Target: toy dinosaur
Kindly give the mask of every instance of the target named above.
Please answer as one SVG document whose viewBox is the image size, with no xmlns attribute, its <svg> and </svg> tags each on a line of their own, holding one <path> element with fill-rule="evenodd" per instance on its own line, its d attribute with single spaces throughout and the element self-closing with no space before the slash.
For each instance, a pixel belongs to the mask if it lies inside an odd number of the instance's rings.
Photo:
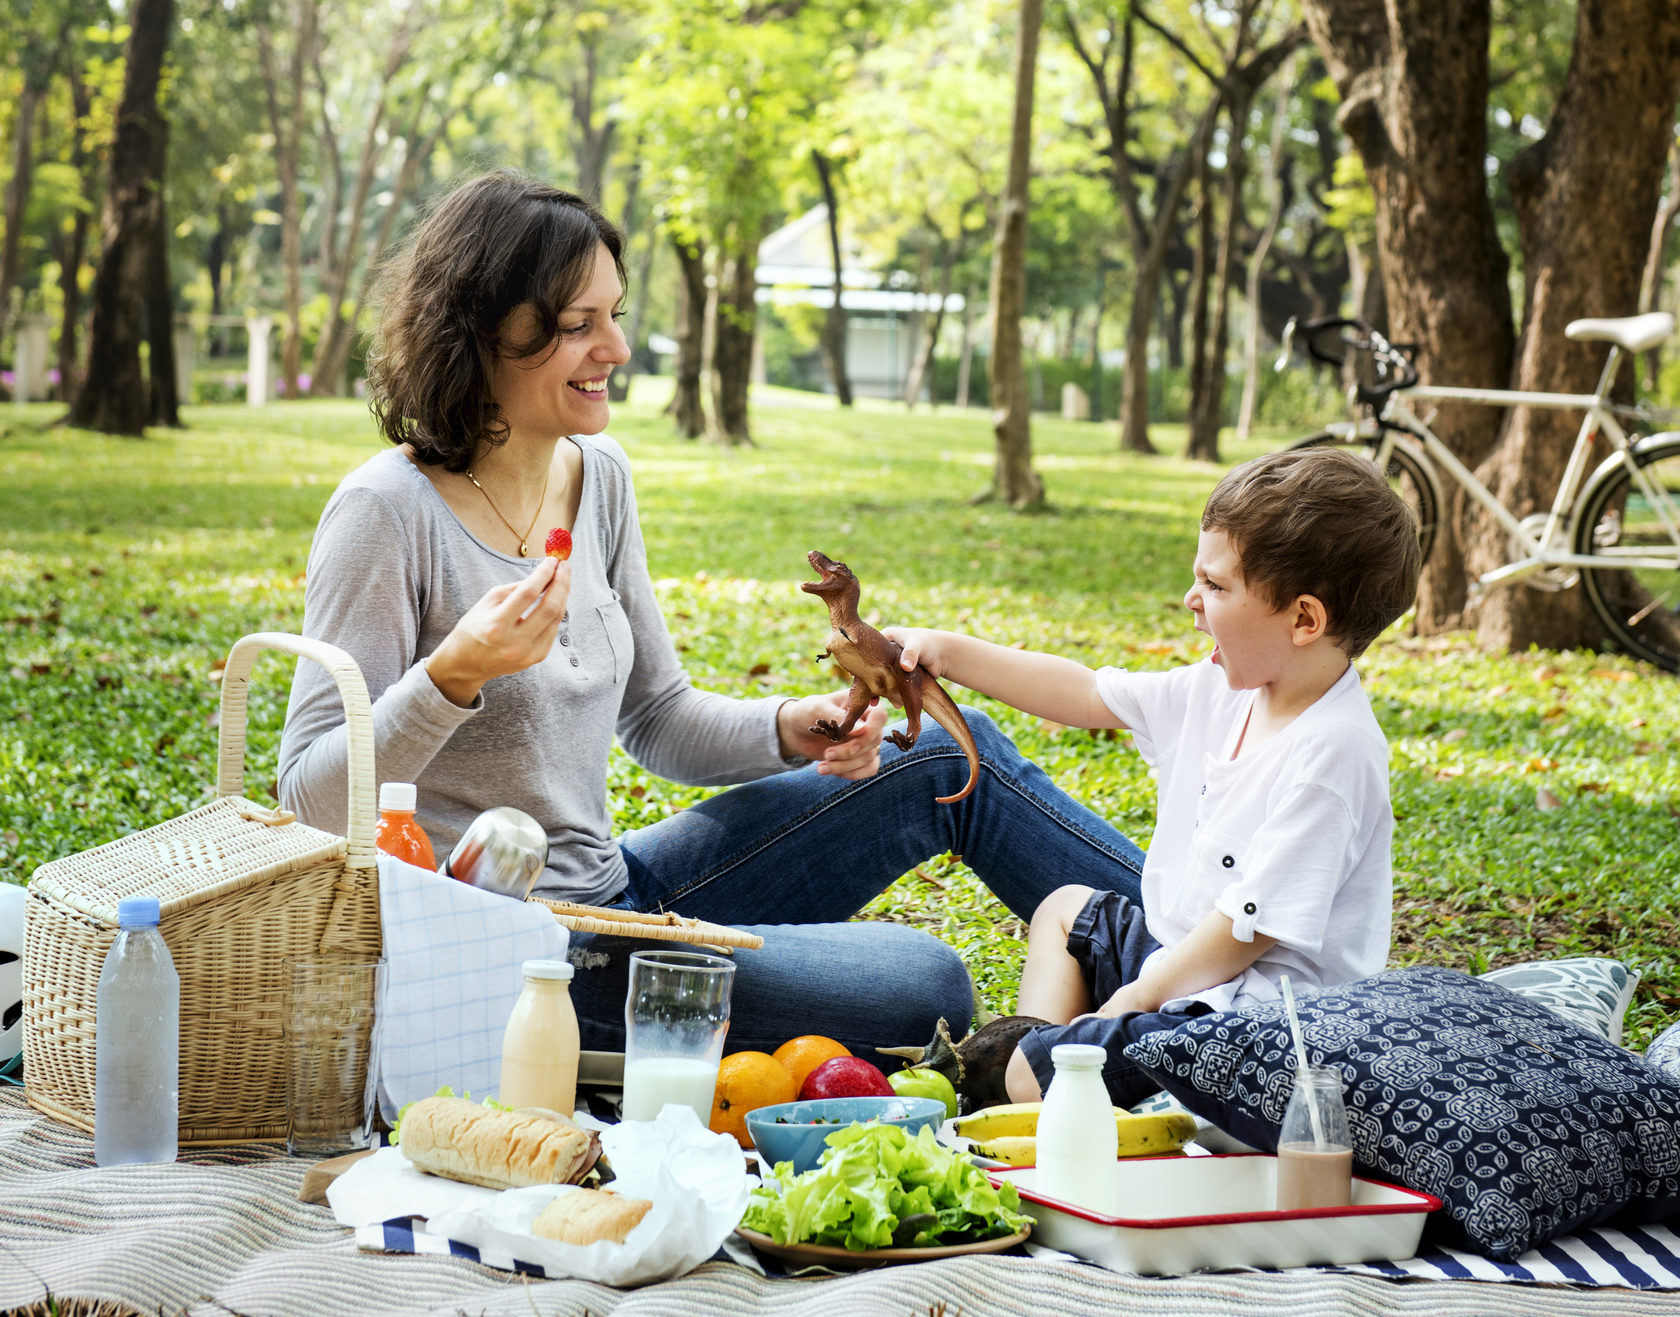
<svg viewBox="0 0 1680 1317">
<path fill-rule="evenodd" d="M 953 1042 L 945 1018 L 938 1019 L 933 1040 L 926 1047 L 890 1047 L 877 1049 L 881 1054 L 903 1058 L 912 1066 L 935 1070 L 947 1076 L 962 1098 L 966 1113 L 1009 1101 L 1004 1082 L 1008 1061 L 1022 1037 L 1032 1029 L 1048 1022 L 1035 1017 L 1014 1015 L 996 1018 L 959 1042 Z"/>
<path fill-rule="evenodd" d="M 979 758 L 975 741 L 957 705 L 930 671 L 920 665 L 907 673 L 899 664 L 903 647 L 860 619 L 858 609 L 861 585 L 848 567 L 813 549 L 807 556 L 820 580 L 802 582 L 800 588 L 823 599 L 830 612 L 831 630 L 823 657 L 833 657 L 837 668 L 852 679 L 844 722 L 823 719 L 809 729 L 837 742 L 846 737 L 877 696 L 905 710 L 907 729 L 890 733 L 888 739 L 901 750 L 910 750 L 918 736 L 923 709 L 952 736 L 967 758 L 969 773 L 967 784 L 953 795 L 935 798 L 938 803 L 954 803 L 971 794 L 978 780 Z"/>
</svg>

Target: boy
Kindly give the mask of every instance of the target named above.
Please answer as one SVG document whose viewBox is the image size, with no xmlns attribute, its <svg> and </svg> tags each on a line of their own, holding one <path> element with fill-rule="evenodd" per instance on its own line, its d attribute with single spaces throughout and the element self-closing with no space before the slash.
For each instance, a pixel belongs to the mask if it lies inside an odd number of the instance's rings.
<svg viewBox="0 0 1680 1317">
<path fill-rule="evenodd" d="M 1206 502 L 1186 607 L 1215 645 L 1208 660 L 1172 671 L 1136 674 L 942 632 L 894 629 L 907 670 L 917 664 L 1027 712 L 1074 727 L 1127 727 L 1158 776 L 1157 825 L 1143 871 L 1142 909 L 1117 893 L 1070 885 L 1051 893 L 1033 914 L 1017 1010 L 1053 1022 L 1026 1035 L 1010 1060 L 1006 1083 L 1012 1101 L 1038 1101 L 1054 1073 L 1049 1049 L 1061 1042 L 1097 1043 L 1109 1053 L 1103 1074 L 1115 1105 L 1127 1107 L 1158 1087 L 1121 1054 L 1131 1040 L 1201 1014 L 1278 998 L 1283 975 L 1302 988 L 1348 981 L 1383 969 L 1389 949 L 1391 892 L 1388 748 L 1351 663 L 1413 601 L 1420 564 L 1416 522 L 1373 464 L 1343 451 L 1312 449 L 1271 454 L 1231 470 Z"/>
</svg>

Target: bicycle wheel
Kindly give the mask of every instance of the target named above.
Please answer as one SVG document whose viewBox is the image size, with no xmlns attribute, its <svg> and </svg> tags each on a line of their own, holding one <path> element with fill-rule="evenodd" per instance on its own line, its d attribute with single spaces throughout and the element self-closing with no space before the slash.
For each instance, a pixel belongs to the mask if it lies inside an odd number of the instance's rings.
<svg viewBox="0 0 1680 1317">
<path fill-rule="evenodd" d="M 1636 481 L 1621 454 L 1602 464 L 1581 495 L 1575 527 L 1575 553 L 1605 558 L 1607 566 L 1583 569 L 1580 581 L 1594 610 L 1615 643 L 1625 651 L 1670 671 L 1680 671 L 1680 548 L 1661 514 L 1672 518 L 1680 507 L 1680 434 L 1660 434 L 1640 441 L 1630 455 L 1647 484 Z M 1668 567 L 1632 567 L 1615 564 L 1617 558 L 1633 555 L 1668 560 Z"/>
<path fill-rule="evenodd" d="M 1434 468 L 1422 454 L 1405 445 L 1407 440 L 1398 435 L 1391 449 L 1386 473 L 1390 484 L 1411 509 L 1417 519 L 1422 561 L 1427 562 L 1436 539 L 1443 496 Z M 1337 447 L 1374 460 L 1378 441 L 1374 438 L 1351 438 L 1324 430 L 1288 444 L 1289 450 L 1317 447 Z"/>
</svg>

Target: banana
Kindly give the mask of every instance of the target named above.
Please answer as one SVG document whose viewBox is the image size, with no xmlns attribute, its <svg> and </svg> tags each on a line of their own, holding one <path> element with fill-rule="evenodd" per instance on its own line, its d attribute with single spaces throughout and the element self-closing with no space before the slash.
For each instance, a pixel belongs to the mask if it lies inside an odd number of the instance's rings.
<svg viewBox="0 0 1680 1317">
<path fill-rule="evenodd" d="M 1025 1146 L 1034 1143 L 1041 1103 L 992 1107 L 959 1119 L 953 1127 L 956 1134 L 971 1141 L 976 1153 L 1015 1165 L 1032 1164 L 1034 1148 Z M 1197 1124 L 1187 1113 L 1175 1112 L 1137 1115 L 1115 1108 L 1120 1157 L 1147 1155 L 1176 1151 L 1195 1136 Z M 1016 1160 L 1024 1154 L 1027 1160 Z"/>
<path fill-rule="evenodd" d="M 1197 1124 L 1193 1117 L 1183 1112 L 1175 1112 L 1139 1115 L 1117 1110 L 1116 1115 L 1120 1157 L 1151 1155 L 1177 1151 L 1197 1133 Z"/>
<path fill-rule="evenodd" d="M 1030 1166 L 1037 1163 L 1036 1147 L 1037 1141 L 1033 1136 L 998 1136 L 986 1143 L 975 1143 L 971 1149 L 974 1154 L 1016 1166 Z"/>
<path fill-rule="evenodd" d="M 954 1126 L 955 1134 L 973 1141 L 984 1141 L 1005 1137 L 1034 1136 L 1042 1103 L 1024 1103 L 989 1107 L 958 1119 Z"/>
</svg>

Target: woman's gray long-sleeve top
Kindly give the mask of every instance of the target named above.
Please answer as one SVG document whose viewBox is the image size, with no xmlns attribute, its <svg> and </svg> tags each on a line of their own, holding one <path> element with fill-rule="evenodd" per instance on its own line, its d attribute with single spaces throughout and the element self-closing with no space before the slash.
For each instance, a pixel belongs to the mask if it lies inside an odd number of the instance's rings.
<svg viewBox="0 0 1680 1317">
<path fill-rule="evenodd" d="M 490 549 L 465 529 L 424 474 L 397 449 L 382 452 L 345 478 L 322 513 L 308 557 L 304 633 L 347 650 L 361 668 L 372 701 L 377 779 L 417 783 L 418 815 L 441 861 L 478 813 L 501 804 L 522 809 L 547 829 L 550 869 L 538 885 L 545 895 L 590 903 L 610 902 L 626 885 L 627 869 L 612 834 L 606 795 L 608 758 L 614 732 L 635 761 L 663 778 L 706 786 L 760 778 L 793 766 L 779 754 L 775 716 L 782 699 L 740 700 L 694 689 L 674 652 L 649 576 L 626 454 L 610 437 L 579 437 L 584 472 L 574 535 L 572 590 L 556 643 L 540 665 L 489 681 L 471 708 L 456 707 L 435 688 L 421 663 L 489 588 L 525 578 L 534 563 Z M 338 689 L 324 668 L 305 659 L 297 665 L 279 758 L 279 797 L 308 824 L 340 834 L 347 824 L 346 733 Z"/>
</svg>

